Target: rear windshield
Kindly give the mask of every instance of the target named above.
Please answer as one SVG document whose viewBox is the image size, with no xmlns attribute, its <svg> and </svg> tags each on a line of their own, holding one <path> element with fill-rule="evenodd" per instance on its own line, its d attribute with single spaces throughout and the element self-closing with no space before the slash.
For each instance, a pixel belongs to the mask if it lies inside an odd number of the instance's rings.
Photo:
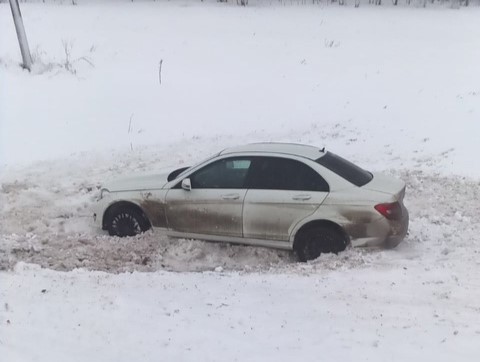
<svg viewBox="0 0 480 362">
<path fill-rule="evenodd" d="M 340 157 L 328 151 L 324 156 L 316 160 L 316 162 L 345 179 L 351 183 L 357 186 L 363 186 L 371 181 L 373 177 L 371 173 Z"/>
</svg>

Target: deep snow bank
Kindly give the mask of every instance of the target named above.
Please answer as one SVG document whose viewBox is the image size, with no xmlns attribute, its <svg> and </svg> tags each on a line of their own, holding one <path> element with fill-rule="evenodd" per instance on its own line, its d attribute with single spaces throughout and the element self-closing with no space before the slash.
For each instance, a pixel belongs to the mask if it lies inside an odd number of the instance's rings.
<svg viewBox="0 0 480 362">
<path fill-rule="evenodd" d="M 173 159 L 188 164 L 208 150 L 229 139 L 219 138 L 214 142 L 210 139 L 198 139 L 169 145 L 167 157 L 160 146 L 135 152 L 116 153 L 108 157 L 98 157 L 93 153 L 65 160 L 43 162 L 27 168 L 11 169 L 7 176 L 0 177 L 0 195 L 5 203 L 0 216 L 2 245 L 0 259 L 2 268 L 11 268 L 19 261 L 26 261 L 59 270 L 70 270 L 77 268 L 115 272 L 130 271 L 152 271 L 165 269 L 181 271 L 212 270 L 219 266 L 226 269 L 249 270 L 276 268 L 290 268 L 295 259 L 287 252 L 250 247 L 208 243 L 198 241 L 170 239 L 159 233 L 150 232 L 134 238 L 120 239 L 107 236 L 105 232 L 95 228 L 92 217 L 92 211 L 101 183 L 109 178 L 149 171 L 154 173 L 168 166 Z M 411 215 L 410 232 L 401 250 L 407 253 L 428 253 L 439 261 L 457 254 L 465 261 L 474 258 L 479 247 L 477 239 L 480 234 L 480 219 L 477 202 L 480 196 L 479 182 L 458 176 L 447 177 L 415 170 L 384 170 L 406 181 L 407 185 L 406 203 Z M 356 249 L 347 251 L 339 263 L 348 268 L 364 264 L 366 259 L 389 254 Z M 328 261 L 322 260 L 317 263 L 328 268 Z"/>
</svg>

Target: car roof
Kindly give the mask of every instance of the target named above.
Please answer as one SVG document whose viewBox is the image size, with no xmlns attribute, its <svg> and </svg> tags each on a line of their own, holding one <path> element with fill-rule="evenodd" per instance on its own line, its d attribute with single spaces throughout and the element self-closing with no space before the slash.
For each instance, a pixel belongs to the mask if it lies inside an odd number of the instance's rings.
<svg viewBox="0 0 480 362">
<path fill-rule="evenodd" d="M 303 144 L 287 143 L 266 142 L 264 143 L 256 143 L 240 146 L 225 149 L 219 154 L 221 155 L 243 153 L 273 153 L 293 155 L 315 160 L 321 157 L 325 154 L 324 147 L 323 149 L 313 146 Z"/>
</svg>

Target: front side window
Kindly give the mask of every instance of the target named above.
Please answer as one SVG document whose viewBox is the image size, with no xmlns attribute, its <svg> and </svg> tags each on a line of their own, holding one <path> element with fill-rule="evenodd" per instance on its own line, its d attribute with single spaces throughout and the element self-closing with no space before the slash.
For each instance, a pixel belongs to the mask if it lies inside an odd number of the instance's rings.
<svg viewBox="0 0 480 362">
<path fill-rule="evenodd" d="M 216 161 L 200 169 L 190 176 L 192 188 L 195 189 L 235 189 L 244 188 L 246 178 L 251 165 L 251 160 L 244 158 L 229 158 Z"/>
<path fill-rule="evenodd" d="M 278 157 L 261 157 L 255 160 L 255 165 L 248 183 L 249 188 L 256 189 L 285 190 L 312 191 L 320 191 L 329 192 L 329 185 L 317 172 L 307 165 L 299 161 Z"/>
</svg>

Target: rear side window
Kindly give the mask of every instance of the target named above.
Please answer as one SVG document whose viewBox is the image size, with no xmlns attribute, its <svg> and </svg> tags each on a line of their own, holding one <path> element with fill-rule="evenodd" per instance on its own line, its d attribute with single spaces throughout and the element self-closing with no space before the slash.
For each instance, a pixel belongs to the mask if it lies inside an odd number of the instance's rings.
<svg viewBox="0 0 480 362">
<path fill-rule="evenodd" d="M 248 188 L 255 189 L 281 190 L 316 191 L 320 191 L 329 192 L 329 185 L 317 172 L 307 165 L 298 161 L 290 159 L 273 157 L 259 157 L 255 159 L 252 171 L 247 182 Z"/>
<path fill-rule="evenodd" d="M 371 181 L 373 177 L 371 173 L 340 157 L 328 151 L 324 156 L 316 160 L 316 162 L 353 184 L 360 187 L 365 185 Z"/>
</svg>

